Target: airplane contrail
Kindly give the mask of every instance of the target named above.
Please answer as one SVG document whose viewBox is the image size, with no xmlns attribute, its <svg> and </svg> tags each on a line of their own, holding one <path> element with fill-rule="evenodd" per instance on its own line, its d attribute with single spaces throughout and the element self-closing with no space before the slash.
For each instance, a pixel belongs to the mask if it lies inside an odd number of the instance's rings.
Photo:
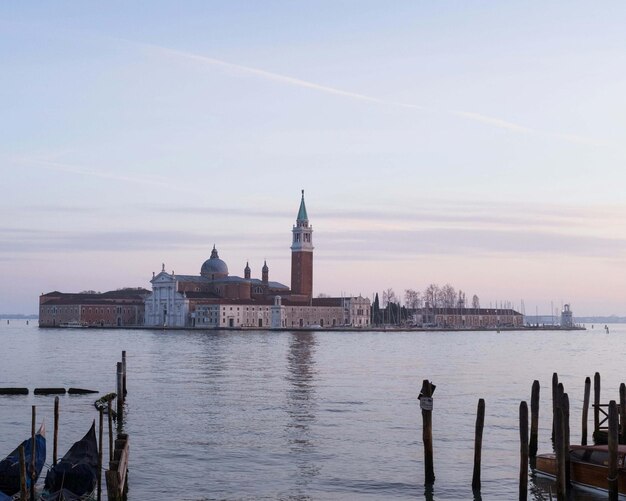
<svg viewBox="0 0 626 501">
<path fill-rule="evenodd" d="M 153 186 L 165 187 L 172 190 L 187 192 L 196 194 L 196 190 L 175 185 L 167 179 L 154 176 L 131 176 L 89 169 L 84 167 L 41 158 L 17 157 L 19 158 L 11 158 L 10 161 L 18 164 L 34 166 L 44 169 L 58 172 L 62 172 L 117 181 Z"/>
<path fill-rule="evenodd" d="M 382 99 L 364 94 L 348 91 L 253 67 L 233 63 L 219 59 L 189 52 L 177 50 L 156 45 L 134 42 L 130 43 L 168 55 L 237 71 L 280 83 L 309 89 L 329 94 L 381 105 L 404 108 L 426 112 L 445 114 L 522 134 L 529 134 L 560 139 L 568 142 L 596 146 L 607 146 L 607 142 L 600 140 L 576 135 L 546 132 L 502 119 L 474 112 L 458 110 L 438 110 L 415 104 Z"/>
</svg>

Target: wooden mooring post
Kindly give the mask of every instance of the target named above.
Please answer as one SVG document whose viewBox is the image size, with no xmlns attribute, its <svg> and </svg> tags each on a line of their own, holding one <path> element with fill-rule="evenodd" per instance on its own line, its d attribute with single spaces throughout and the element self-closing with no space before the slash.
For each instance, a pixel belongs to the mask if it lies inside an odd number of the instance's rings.
<svg viewBox="0 0 626 501">
<path fill-rule="evenodd" d="M 519 491 L 519 501 L 526 501 L 528 496 L 528 476 L 529 454 L 528 418 L 528 406 L 526 401 L 521 401 L 519 409 L 520 443 L 520 468 Z"/>
<path fill-rule="evenodd" d="M 30 486 L 30 495 L 29 497 L 30 501 L 35 501 L 35 494 L 36 472 L 35 462 L 36 456 L 36 442 L 35 438 L 36 418 L 36 406 L 32 405 L 32 415 L 31 438 L 31 453 L 30 476 L 31 483 Z"/>
<path fill-rule="evenodd" d="M 556 411 L 558 404 L 558 374 L 555 372 L 552 377 L 552 408 L 553 412 L 552 433 L 552 440 L 555 444 L 556 421 L 556 417 L 557 415 Z"/>
<path fill-rule="evenodd" d="M 562 400 L 559 394 L 560 390 L 557 384 L 556 391 L 553 386 L 554 405 L 553 410 L 554 442 L 554 448 L 556 459 L 556 492 L 558 501 L 565 501 L 567 496 L 566 479 L 566 467 L 565 462 L 566 452 L 564 442 L 565 435 L 564 428 L 564 413 L 562 404 Z"/>
<path fill-rule="evenodd" d="M 123 417 L 123 407 L 124 403 L 123 390 L 123 366 L 121 362 L 117 362 L 117 383 L 116 387 L 117 395 L 117 423 L 118 429 L 122 429 Z"/>
<path fill-rule="evenodd" d="M 530 430 L 529 453 L 529 458 L 531 467 L 534 468 L 536 464 L 536 458 L 538 446 L 538 427 L 539 413 L 540 391 L 540 383 L 536 379 L 533 383 L 531 393 L 531 421 Z"/>
<path fill-rule="evenodd" d="M 554 425 L 555 429 L 554 446 L 557 464 L 556 477 L 556 489 L 557 501 L 564 501 L 566 498 L 565 475 L 565 458 L 563 452 L 563 415 L 561 408 L 557 407 L 554 414 Z"/>
<path fill-rule="evenodd" d="M 115 442 L 115 448 L 112 458 L 110 458 L 109 467 L 105 474 L 107 489 L 108 501 L 122 501 L 126 487 L 129 452 L 129 444 L 128 435 L 120 432 Z"/>
<path fill-rule="evenodd" d="M 128 435 L 121 432 L 123 428 L 124 411 L 125 397 L 127 393 L 126 384 L 126 351 L 122 351 L 122 362 L 118 362 L 116 367 L 117 415 L 117 438 L 113 441 L 112 417 L 113 415 L 111 399 L 107 400 L 108 411 L 109 439 L 109 468 L 105 473 L 105 477 L 107 488 L 107 497 L 109 501 L 120 501 L 124 499 L 127 483 L 127 475 L 129 455 L 129 442 Z M 102 418 L 103 408 L 100 408 L 100 460 L 102 463 L 102 434 L 103 420 Z"/>
<path fill-rule="evenodd" d="M 56 395 L 54 403 L 54 419 L 53 442 L 53 465 L 57 465 L 58 453 L 58 440 L 59 418 L 59 397 Z"/>
<path fill-rule="evenodd" d="M 620 399 L 619 408 L 619 435 L 620 433 L 619 443 L 626 444 L 626 385 L 621 382 L 619 392 Z"/>
<path fill-rule="evenodd" d="M 98 448 L 98 467 L 97 490 L 97 501 L 101 501 L 102 489 L 102 480 L 103 458 L 103 409 L 101 406 L 99 409 L 99 425 Z"/>
<path fill-rule="evenodd" d="M 586 377 L 585 381 L 584 392 L 584 396 L 582 414 L 582 426 L 581 445 L 587 445 L 588 433 L 588 414 L 590 397 L 591 381 L 589 377 Z"/>
<path fill-rule="evenodd" d="M 601 380 L 600 375 L 597 371 L 594 376 L 594 438 L 596 437 L 600 429 L 600 402 Z"/>
<path fill-rule="evenodd" d="M 609 404 L 609 421 L 608 444 L 608 450 L 609 454 L 608 463 L 608 481 L 609 501 L 618 501 L 618 425 L 618 411 L 616 402 L 612 399 Z"/>
<path fill-rule="evenodd" d="M 122 351 L 122 367 L 123 373 L 122 386 L 124 400 L 127 394 L 126 379 L 126 351 Z"/>
<path fill-rule="evenodd" d="M 565 460 L 565 484 L 566 492 L 569 496 L 572 487 L 571 480 L 571 461 L 569 452 L 570 448 L 570 426 L 569 421 L 570 413 L 569 398 L 567 393 L 562 393 L 560 405 L 562 409 L 563 423 L 563 453 Z"/>
<path fill-rule="evenodd" d="M 110 398 L 107 402 L 108 420 L 109 443 L 109 458 L 113 458 L 113 432 L 112 419 L 113 421 L 112 414 L 113 414 L 111 401 Z"/>
<path fill-rule="evenodd" d="M 27 501 L 27 485 L 26 464 L 24 446 L 20 444 L 19 449 L 20 475 L 20 501 Z"/>
<path fill-rule="evenodd" d="M 433 456 L 432 421 L 432 417 L 433 401 L 432 396 L 436 387 L 431 382 L 425 379 L 419 396 L 421 411 L 422 409 L 423 427 L 424 461 L 425 467 L 425 484 L 428 485 L 434 484 L 435 480 Z"/>
<path fill-rule="evenodd" d="M 481 489 L 481 468 L 482 446 L 485 412 L 485 401 L 481 398 L 478 403 L 475 430 L 474 464 L 473 470 L 472 487 L 475 497 L 477 493 L 479 493 Z"/>
</svg>

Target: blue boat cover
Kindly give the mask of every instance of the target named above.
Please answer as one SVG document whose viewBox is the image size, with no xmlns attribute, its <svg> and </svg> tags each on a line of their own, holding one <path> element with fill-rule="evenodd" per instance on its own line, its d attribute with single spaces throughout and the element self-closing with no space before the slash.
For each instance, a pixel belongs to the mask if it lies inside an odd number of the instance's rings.
<svg viewBox="0 0 626 501">
<path fill-rule="evenodd" d="M 19 452 L 19 445 L 15 450 L 10 453 L 4 460 L 0 461 L 0 492 L 10 496 L 14 495 L 20 491 L 20 475 Z M 35 436 L 35 482 L 40 474 L 46 458 L 46 440 L 44 436 L 37 434 Z M 25 456 L 27 480 L 27 488 L 30 488 L 32 468 L 31 466 L 32 450 L 32 439 L 30 438 L 23 442 Z"/>
</svg>

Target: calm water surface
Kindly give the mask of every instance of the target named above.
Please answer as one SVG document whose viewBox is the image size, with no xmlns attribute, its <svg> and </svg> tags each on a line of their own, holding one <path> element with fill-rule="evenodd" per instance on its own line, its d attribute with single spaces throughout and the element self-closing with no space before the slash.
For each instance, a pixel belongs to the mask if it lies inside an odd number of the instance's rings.
<svg viewBox="0 0 626 501">
<path fill-rule="evenodd" d="M 115 391 L 115 370 L 123 349 L 127 351 L 128 391 L 125 428 L 131 440 L 129 500 L 367 500 L 394 499 L 471 500 L 475 415 L 479 397 L 487 400 L 483 445 L 482 500 L 517 499 L 519 471 L 519 403 L 529 399 L 533 379 L 541 382 L 539 452 L 550 452 L 550 388 L 552 373 L 557 371 L 570 397 L 572 442 L 579 441 L 584 379 L 598 371 L 602 374 L 602 402 L 618 398 L 619 384 L 626 379 L 622 364 L 626 350 L 626 325 L 612 325 L 608 336 L 600 326 L 581 332 L 450 332 L 446 333 L 322 332 L 210 332 L 74 329 L 42 330 L 19 319 L 0 325 L 0 386 L 23 386 L 32 390 L 29 396 L 0 396 L 0 457 L 7 454 L 30 433 L 31 405 L 37 405 L 39 417 L 45 417 L 51 439 L 54 397 L 31 395 L 36 386 L 90 387 L 104 393 Z M 432 495 L 425 494 L 420 410 L 417 398 L 423 378 L 438 385 L 434 397 L 433 428 L 436 483 Z M 61 396 L 60 454 L 83 435 L 97 415 L 91 396 Z M 548 482 L 530 479 L 530 499 L 548 499 Z M 579 492 L 575 500 L 605 499 Z M 48 463 L 52 461 L 52 444 L 49 440 Z"/>
</svg>

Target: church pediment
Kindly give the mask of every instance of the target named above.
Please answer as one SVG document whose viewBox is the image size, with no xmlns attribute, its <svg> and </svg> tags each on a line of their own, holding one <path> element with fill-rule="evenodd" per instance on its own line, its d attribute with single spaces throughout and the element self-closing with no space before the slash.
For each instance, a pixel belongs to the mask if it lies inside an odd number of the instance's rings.
<svg viewBox="0 0 626 501">
<path fill-rule="evenodd" d="M 172 282 L 174 277 L 166 272 L 162 271 L 151 280 L 151 283 L 156 284 L 168 282 Z"/>
</svg>

